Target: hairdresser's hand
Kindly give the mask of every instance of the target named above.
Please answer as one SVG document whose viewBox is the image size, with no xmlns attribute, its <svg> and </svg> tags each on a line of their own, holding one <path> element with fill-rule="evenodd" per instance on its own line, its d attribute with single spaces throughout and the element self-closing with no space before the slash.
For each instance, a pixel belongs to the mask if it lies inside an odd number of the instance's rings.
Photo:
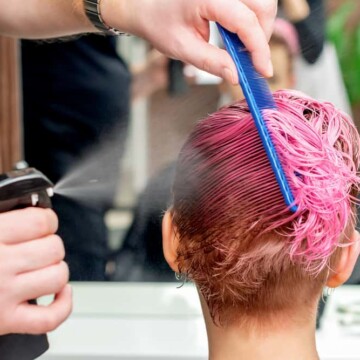
<svg viewBox="0 0 360 360">
<path fill-rule="evenodd" d="M 271 35 L 273 23 L 276 14 L 277 0 L 125 0 L 102 0 L 101 12 L 106 23 L 111 26 L 147 39 L 159 50 L 169 57 L 179 59 L 187 63 L 192 64 L 201 69 L 224 78 L 234 84 L 238 81 L 235 66 L 230 57 L 226 52 L 208 44 L 209 36 L 209 21 L 217 21 L 230 31 L 237 33 L 247 48 L 252 54 L 254 64 L 260 73 L 266 76 L 272 76 L 272 67 L 270 57 L 270 52 L 267 41 Z"/>
<path fill-rule="evenodd" d="M 11 333 L 21 333 L 40 334 L 53 330 L 63 322 L 70 314 L 72 307 L 72 299 L 71 288 L 67 285 L 69 273 L 67 265 L 62 261 L 64 257 L 64 247 L 60 238 L 54 234 L 58 225 L 57 217 L 53 211 L 49 209 L 29 208 L 0 214 L 0 335 Z M 48 294 L 56 294 L 55 299 L 52 304 L 46 307 L 27 304 L 29 300 Z"/>
</svg>

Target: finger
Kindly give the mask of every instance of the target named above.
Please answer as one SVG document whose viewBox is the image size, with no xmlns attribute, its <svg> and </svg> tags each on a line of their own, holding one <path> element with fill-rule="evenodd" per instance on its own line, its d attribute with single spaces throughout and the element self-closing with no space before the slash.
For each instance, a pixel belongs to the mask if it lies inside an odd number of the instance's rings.
<svg viewBox="0 0 360 360">
<path fill-rule="evenodd" d="M 205 7 L 204 14 L 201 15 L 209 20 L 217 21 L 228 30 L 237 34 L 244 44 L 247 49 L 251 54 L 255 68 L 263 75 L 267 77 L 272 76 L 272 66 L 269 46 L 264 32 L 255 13 L 240 1 L 228 0 L 222 0 L 222 6 L 218 6 L 218 2 L 215 2 L 213 6 Z"/>
<path fill-rule="evenodd" d="M 24 273 L 16 276 L 14 286 L 16 289 L 16 296 L 21 302 L 47 295 L 59 293 L 69 280 L 69 270 L 67 264 L 63 261 L 55 265 L 49 266 L 40 270 Z"/>
<path fill-rule="evenodd" d="M 195 38 L 188 42 L 185 52 L 184 61 L 192 64 L 198 68 L 212 74 L 223 78 L 234 85 L 238 83 L 237 71 L 234 63 L 229 54 L 225 51 L 205 42 L 199 38 Z"/>
<path fill-rule="evenodd" d="M 274 22 L 276 17 L 277 11 L 277 6 L 278 0 L 242 0 L 243 3 L 257 15 L 260 24 L 265 34 L 268 42 L 270 40 L 273 30 Z"/>
<path fill-rule="evenodd" d="M 0 214 L 0 242 L 7 244 L 15 244 L 39 238 L 55 233 L 58 226 L 58 222 L 56 214 L 50 209 L 45 209 L 30 207 L 25 209 L 12 211 Z"/>
<path fill-rule="evenodd" d="M 58 263 L 64 259 L 65 251 L 63 242 L 59 236 L 55 235 L 50 235 L 41 239 L 30 241 L 20 244 L 16 244 L 8 247 L 9 255 L 11 258 L 11 266 L 16 274 L 19 274 L 44 268 Z"/>
<path fill-rule="evenodd" d="M 12 332 L 17 333 L 40 334 L 46 333 L 54 330 L 68 318 L 72 310 L 72 290 L 70 285 L 66 285 L 55 297 L 54 301 L 50 305 L 46 306 L 34 305 L 26 303 L 21 304 L 16 311 L 13 318 L 13 327 Z"/>
</svg>

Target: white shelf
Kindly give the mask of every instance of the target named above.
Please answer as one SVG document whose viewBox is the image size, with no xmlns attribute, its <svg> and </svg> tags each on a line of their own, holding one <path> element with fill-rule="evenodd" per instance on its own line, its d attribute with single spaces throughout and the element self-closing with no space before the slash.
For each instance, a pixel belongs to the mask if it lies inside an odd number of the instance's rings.
<svg viewBox="0 0 360 360">
<path fill-rule="evenodd" d="M 111 283 L 83 283 L 74 285 L 74 312 L 67 322 L 48 336 L 52 347 L 41 359 L 46 360 L 156 360 L 207 360 L 207 338 L 196 290 L 192 285 L 188 284 L 179 289 L 176 283 L 167 284 Z M 339 326 L 336 311 L 337 304 L 360 301 L 360 287 L 345 286 L 339 289 L 333 294 L 327 306 L 323 322 L 325 328 L 316 335 L 321 360 L 360 360 L 360 332 L 355 328 L 344 328 Z"/>
</svg>

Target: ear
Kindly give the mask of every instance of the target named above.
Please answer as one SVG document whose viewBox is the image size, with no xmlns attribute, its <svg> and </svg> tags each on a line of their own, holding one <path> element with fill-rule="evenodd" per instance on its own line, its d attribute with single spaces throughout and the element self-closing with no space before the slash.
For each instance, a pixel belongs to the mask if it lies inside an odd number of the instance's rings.
<svg viewBox="0 0 360 360">
<path fill-rule="evenodd" d="M 173 223 L 171 214 L 169 210 L 165 214 L 163 218 L 162 225 L 163 252 L 166 260 L 169 265 L 174 272 L 178 272 L 177 255 L 178 242 L 178 238 L 176 234 L 176 229 Z"/>
<path fill-rule="evenodd" d="M 359 256 L 360 250 L 360 241 L 359 234 L 355 229 L 350 238 L 350 245 L 345 247 L 341 249 L 341 253 L 339 261 L 331 272 L 327 281 L 326 285 L 331 288 L 335 288 L 341 285 L 347 281 L 351 275 L 357 260 Z"/>
</svg>

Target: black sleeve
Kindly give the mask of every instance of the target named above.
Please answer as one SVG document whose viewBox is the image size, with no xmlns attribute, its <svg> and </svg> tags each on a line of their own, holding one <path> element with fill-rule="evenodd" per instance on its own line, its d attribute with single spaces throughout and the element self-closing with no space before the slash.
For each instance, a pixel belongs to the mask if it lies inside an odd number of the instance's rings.
<svg viewBox="0 0 360 360">
<path fill-rule="evenodd" d="M 325 15 L 324 0 L 307 0 L 309 4 L 310 8 L 310 15 L 305 19 L 301 21 L 294 23 L 294 25 L 297 31 L 299 39 L 301 52 L 302 56 L 307 62 L 311 64 L 315 63 L 321 54 L 324 45 L 325 37 L 325 25 L 326 19 Z"/>
<path fill-rule="evenodd" d="M 48 341 L 46 335 L 37 335 L 15 334 L 6 335 L 0 336 L 0 360 L 34 360 L 48 350 L 49 346 Z"/>
</svg>

